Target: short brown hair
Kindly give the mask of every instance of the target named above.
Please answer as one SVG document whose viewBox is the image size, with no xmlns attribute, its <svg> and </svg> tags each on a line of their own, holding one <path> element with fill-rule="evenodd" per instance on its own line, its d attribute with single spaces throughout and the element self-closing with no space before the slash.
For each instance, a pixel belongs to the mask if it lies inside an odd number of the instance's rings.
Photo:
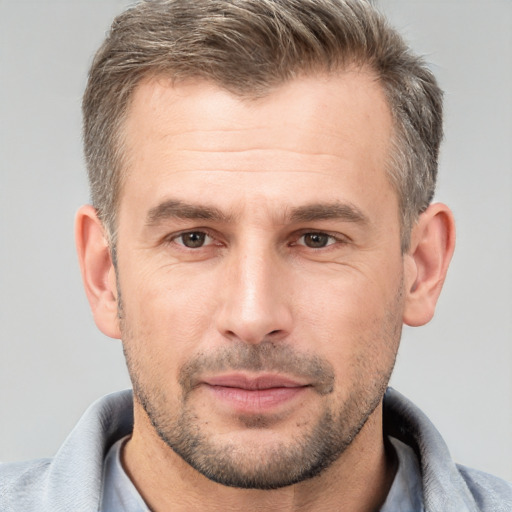
<svg viewBox="0 0 512 512">
<path fill-rule="evenodd" d="M 435 188 L 439 147 L 442 137 L 442 94 L 433 75 L 420 57 L 412 53 L 402 38 L 367 0 L 145 0 L 116 17 L 106 39 L 95 56 L 83 100 L 85 154 L 93 204 L 115 245 L 117 201 L 122 184 L 123 153 L 120 132 L 134 89 L 143 78 L 154 75 L 164 75 L 176 81 L 193 78 L 206 79 L 241 97 L 260 97 L 298 75 L 335 72 L 353 64 L 367 66 L 375 73 L 386 94 L 394 121 L 393 149 L 387 171 L 398 195 L 402 222 L 402 250 L 408 249 L 411 226 L 432 200 Z"/>
</svg>

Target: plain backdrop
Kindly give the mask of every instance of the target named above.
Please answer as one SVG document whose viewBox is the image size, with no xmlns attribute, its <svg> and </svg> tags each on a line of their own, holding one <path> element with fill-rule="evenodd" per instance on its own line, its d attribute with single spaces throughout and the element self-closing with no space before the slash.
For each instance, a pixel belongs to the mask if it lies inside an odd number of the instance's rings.
<svg viewBox="0 0 512 512">
<path fill-rule="evenodd" d="M 107 339 L 96 329 L 83 292 L 74 248 L 73 227 L 75 210 L 89 199 L 81 150 L 80 103 L 88 66 L 112 19 L 129 2 L 118 0 L 0 0 L 0 459 L 5 461 L 53 455 L 88 404 L 103 394 L 129 386 L 119 341 Z M 426 327 L 405 330 L 392 384 L 422 407 L 444 435 L 456 460 L 512 480 L 512 0 L 381 0 L 379 5 L 417 51 L 425 55 L 446 92 L 446 134 L 442 154 L 437 198 L 452 206 L 458 225 L 458 246 L 435 319 Z"/>
</svg>

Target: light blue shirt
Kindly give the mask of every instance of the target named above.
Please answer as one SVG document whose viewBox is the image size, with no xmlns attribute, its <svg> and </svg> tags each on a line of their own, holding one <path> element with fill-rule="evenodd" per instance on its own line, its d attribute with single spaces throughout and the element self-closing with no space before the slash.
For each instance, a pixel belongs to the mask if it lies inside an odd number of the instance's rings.
<svg viewBox="0 0 512 512">
<path fill-rule="evenodd" d="M 418 459 L 413 449 L 409 446 L 397 439 L 389 436 L 388 438 L 395 450 L 398 460 L 398 468 L 392 485 L 385 502 L 381 509 L 381 512 L 424 512 L 423 497 L 423 493 L 420 467 Z"/>
<path fill-rule="evenodd" d="M 122 446 L 130 436 L 126 436 L 115 443 L 108 452 L 105 462 L 100 512 L 151 512 L 138 492 L 122 466 L 121 457 Z"/>
<path fill-rule="evenodd" d="M 424 512 L 422 492 L 421 475 L 419 463 L 413 450 L 401 441 L 389 437 L 397 456 L 398 464 L 397 472 L 387 498 L 380 512 Z M 123 468 L 121 460 L 121 453 L 122 447 L 129 435 L 113 444 L 105 460 L 105 466 L 102 501 L 100 512 L 151 512 L 143 500 Z"/>
</svg>

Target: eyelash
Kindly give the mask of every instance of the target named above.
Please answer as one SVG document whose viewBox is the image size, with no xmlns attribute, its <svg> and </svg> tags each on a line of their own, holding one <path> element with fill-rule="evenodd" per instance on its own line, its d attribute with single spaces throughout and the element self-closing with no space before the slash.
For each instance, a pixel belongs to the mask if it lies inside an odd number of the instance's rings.
<svg viewBox="0 0 512 512">
<path fill-rule="evenodd" d="M 346 244 L 349 240 L 345 237 L 338 234 L 333 234 L 328 232 L 322 231 L 305 230 L 298 233 L 294 236 L 288 246 L 302 246 L 308 249 L 317 250 L 324 249 L 328 250 L 332 246 L 338 244 Z M 216 239 L 215 235 L 208 230 L 202 229 L 182 231 L 167 238 L 167 242 L 176 244 L 185 250 L 195 251 L 213 245 L 220 245 L 223 243 L 219 242 L 215 243 Z M 183 243 L 183 237 L 187 235 L 199 235 L 205 238 L 210 238 L 211 242 L 205 245 L 204 243 L 196 247 L 191 247 L 177 241 L 181 238 Z M 312 237 L 314 236 L 325 237 L 327 238 L 326 244 L 318 247 L 312 247 L 305 244 L 307 243 L 299 243 L 299 241 L 308 235 Z"/>
<path fill-rule="evenodd" d="M 215 243 L 215 237 L 212 233 L 207 230 L 203 229 L 198 229 L 194 230 L 185 231 L 175 234 L 167 238 L 168 243 L 173 243 L 181 247 L 185 250 L 195 250 L 200 249 L 205 247 L 205 244 L 195 248 L 186 246 L 185 243 L 179 243 L 177 240 L 181 238 L 183 242 L 183 237 L 187 235 L 193 235 L 195 234 L 210 238 Z M 212 245 L 210 242 L 207 246 Z"/>
<path fill-rule="evenodd" d="M 291 245 L 300 245 L 313 250 L 327 249 L 332 246 L 338 243 L 346 243 L 347 240 L 337 235 L 328 232 L 322 231 L 305 231 L 300 233 L 298 237 Z M 305 239 L 303 243 L 298 242 L 308 236 L 311 237 L 318 237 L 326 239 L 326 244 L 318 247 L 312 247 L 306 244 Z"/>
</svg>

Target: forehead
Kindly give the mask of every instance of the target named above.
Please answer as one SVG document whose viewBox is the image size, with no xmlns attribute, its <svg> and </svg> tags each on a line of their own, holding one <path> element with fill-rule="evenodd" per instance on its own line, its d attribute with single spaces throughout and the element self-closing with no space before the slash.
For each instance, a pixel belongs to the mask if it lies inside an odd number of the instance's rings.
<svg viewBox="0 0 512 512">
<path fill-rule="evenodd" d="M 323 135 L 342 136 L 343 125 L 355 130 L 362 121 L 379 144 L 381 139 L 387 143 L 391 120 L 389 107 L 382 87 L 373 71 L 364 67 L 329 75 L 305 76 L 272 89 L 263 97 L 242 96 L 233 94 L 211 82 L 200 80 L 189 80 L 174 84 L 165 77 L 150 77 L 143 80 L 136 88 L 129 106 L 123 132 L 128 136 L 142 134 L 143 130 L 162 133 L 163 128 L 168 136 L 186 136 L 189 130 L 226 130 L 254 128 L 262 130 L 261 139 L 268 144 L 267 133 L 291 126 L 295 130 L 284 139 L 296 143 L 297 128 L 302 127 L 304 135 L 310 138 L 313 131 Z M 281 141 L 284 134 L 281 130 Z"/>
<path fill-rule="evenodd" d="M 345 188 L 373 189 L 384 186 L 392 129 L 391 114 L 382 88 L 372 73 L 364 70 L 353 70 L 330 76 L 304 77 L 282 85 L 260 99 L 242 99 L 211 83 L 198 81 L 175 84 L 161 77 L 144 80 L 135 90 L 123 130 L 124 146 L 128 164 L 121 199 L 130 191 L 156 202 L 164 200 L 166 195 L 189 194 L 200 187 L 202 195 L 211 195 L 216 202 L 229 199 L 220 195 L 226 186 L 236 190 L 240 203 L 257 197 L 268 203 L 296 197 L 309 190 L 312 202 L 322 200 L 321 186 L 324 193 L 344 185 L 339 180 L 346 181 Z"/>
</svg>

